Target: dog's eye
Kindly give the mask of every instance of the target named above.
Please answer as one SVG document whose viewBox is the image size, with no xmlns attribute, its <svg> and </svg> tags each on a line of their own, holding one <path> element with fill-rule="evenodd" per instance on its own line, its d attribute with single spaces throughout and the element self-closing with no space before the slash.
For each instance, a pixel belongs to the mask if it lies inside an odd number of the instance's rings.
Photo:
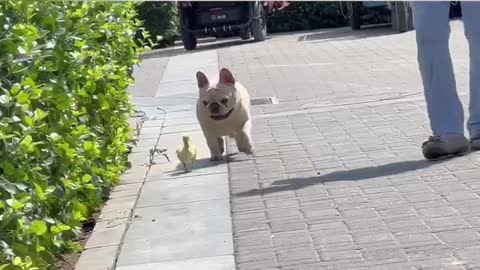
<svg viewBox="0 0 480 270">
<path fill-rule="evenodd" d="M 224 104 L 226 104 L 228 101 L 228 99 L 226 98 L 222 99 L 221 98 L 221 103 Z"/>
<path fill-rule="evenodd" d="M 203 105 L 206 106 L 208 105 L 208 102 L 207 101 L 203 101 Z"/>
</svg>

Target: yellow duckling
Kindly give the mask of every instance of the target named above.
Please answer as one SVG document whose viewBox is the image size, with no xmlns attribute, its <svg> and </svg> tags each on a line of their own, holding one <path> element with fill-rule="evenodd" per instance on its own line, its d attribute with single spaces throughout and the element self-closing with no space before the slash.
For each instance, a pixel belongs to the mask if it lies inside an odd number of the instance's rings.
<svg viewBox="0 0 480 270">
<path fill-rule="evenodd" d="M 192 164 L 194 163 L 197 158 L 197 148 L 193 143 L 190 137 L 190 136 L 187 135 L 182 137 L 183 141 L 183 145 L 180 146 L 176 151 L 178 159 L 181 161 L 184 167 L 186 173 L 191 171 L 190 169 Z"/>
</svg>

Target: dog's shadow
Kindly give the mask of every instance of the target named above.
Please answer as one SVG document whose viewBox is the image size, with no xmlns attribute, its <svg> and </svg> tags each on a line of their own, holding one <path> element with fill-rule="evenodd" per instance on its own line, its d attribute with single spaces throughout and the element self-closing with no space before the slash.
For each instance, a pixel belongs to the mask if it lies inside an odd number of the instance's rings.
<svg viewBox="0 0 480 270">
<path fill-rule="evenodd" d="M 416 160 L 395 162 L 383 165 L 336 171 L 323 175 L 319 175 L 311 177 L 286 179 L 273 181 L 270 186 L 248 190 L 234 194 L 235 197 L 243 197 L 268 194 L 287 191 L 294 191 L 329 182 L 342 181 L 358 181 L 375 178 L 379 178 L 388 179 L 390 176 L 403 174 L 411 176 L 413 172 L 423 169 L 425 169 L 433 165 L 438 165 L 448 161 L 450 158 L 434 161 L 422 160 Z"/>
</svg>

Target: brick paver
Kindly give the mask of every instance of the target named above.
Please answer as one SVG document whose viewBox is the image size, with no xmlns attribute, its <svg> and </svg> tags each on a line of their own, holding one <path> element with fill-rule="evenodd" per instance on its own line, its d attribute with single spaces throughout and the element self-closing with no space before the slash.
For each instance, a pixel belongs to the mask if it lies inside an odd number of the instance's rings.
<svg viewBox="0 0 480 270">
<path fill-rule="evenodd" d="M 281 104 L 254 106 L 253 136 L 257 152 L 253 160 L 237 153 L 231 156 L 229 166 L 237 270 L 376 269 L 480 269 L 480 154 L 476 153 L 447 161 L 429 162 L 422 159 L 419 145 L 429 134 L 415 54 L 414 33 L 388 35 L 388 31 L 379 29 L 353 33 L 346 30 L 305 36 L 300 34 L 280 36 L 263 43 L 251 43 L 219 50 L 220 65 L 232 68 L 254 97 L 277 96 Z M 452 47 L 459 88 L 464 101 L 467 88 L 468 53 L 460 22 L 452 24 Z M 233 142 L 229 140 L 229 154 L 237 151 Z"/>
</svg>

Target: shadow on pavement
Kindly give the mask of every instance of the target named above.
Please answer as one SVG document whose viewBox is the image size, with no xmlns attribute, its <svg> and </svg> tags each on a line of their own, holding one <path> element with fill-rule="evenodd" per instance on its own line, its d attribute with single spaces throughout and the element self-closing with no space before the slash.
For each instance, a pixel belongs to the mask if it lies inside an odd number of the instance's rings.
<svg viewBox="0 0 480 270">
<path fill-rule="evenodd" d="M 192 168 L 191 166 L 191 171 L 195 174 L 196 170 L 203 169 L 211 167 L 215 167 L 221 164 L 227 163 L 226 162 L 226 160 L 214 161 L 210 161 L 210 159 L 208 158 L 201 158 L 203 159 L 198 159 L 194 162 Z M 182 164 L 180 163 L 179 162 L 175 168 L 175 170 L 172 174 L 172 176 L 174 176 L 187 175 L 191 173 L 186 173 Z"/>
<path fill-rule="evenodd" d="M 169 48 L 152 51 L 145 54 L 140 57 L 143 59 L 150 59 L 155 58 L 170 57 L 180 55 L 186 55 L 206 51 L 214 50 L 236 46 L 244 45 L 256 42 L 252 39 L 245 41 L 238 38 L 233 39 L 220 39 L 216 41 L 203 44 L 198 44 L 198 47 L 194 50 L 188 51 L 181 47 Z"/>
<path fill-rule="evenodd" d="M 251 190 L 235 194 L 236 197 L 244 197 L 256 195 L 266 194 L 284 191 L 289 191 L 302 189 L 306 187 L 313 186 L 327 182 L 338 181 L 358 181 L 373 178 L 390 176 L 426 168 L 434 164 L 445 162 L 445 160 L 435 162 L 424 160 L 417 160 L 413 161 L 405 161 L 387 164 L 378 166 L 361 168 L 343 171 L 338 171 L 316 177 L 287 179 L 285 180 L 280 180 L 273 182 L 272 186 L 264 188 Z"/>
<path fill-rule="evenodd" d="M 398 34 L 391 27 L 391 25 L 374 25 L 376 26 L 371 26 L 358 30 L 353 31 L 349 28 L 335 29 L 314 33 L 302 35 L 298 37 L 297 42 L 322 42 L 333 41 L 352 40 L 370 38 L 381 36 L 385 36 Z"/>
</svg>

